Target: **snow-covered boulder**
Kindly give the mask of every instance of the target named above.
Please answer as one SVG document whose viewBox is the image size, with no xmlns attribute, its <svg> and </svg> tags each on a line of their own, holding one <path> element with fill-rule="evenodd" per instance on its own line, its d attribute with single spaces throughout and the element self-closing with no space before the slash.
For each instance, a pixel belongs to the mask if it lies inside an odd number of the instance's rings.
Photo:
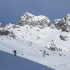
<svg viewBox="0 0 70 70">
<path fill-rule="evenodd" d="M 46 26 L 50 26 L 51 25 L 51 21 L 45 16 L 42 15 L 38 16 L 33 15 L 29 13 L 24 13 L 26 14 L 23 14 L 20 18 L 18 23 L 17 24 L 21 26 L 27 25 L 27 24 L 31 26 L 40 26 L 38 27 L 42 26 L 42 27 Z"/>
<path fill-rule="evenodd" d="M 64 41 L 67 41 L 68 36 L 67 38 L 67 36 L 60 35 L 60 39 Z"/>
</svg>

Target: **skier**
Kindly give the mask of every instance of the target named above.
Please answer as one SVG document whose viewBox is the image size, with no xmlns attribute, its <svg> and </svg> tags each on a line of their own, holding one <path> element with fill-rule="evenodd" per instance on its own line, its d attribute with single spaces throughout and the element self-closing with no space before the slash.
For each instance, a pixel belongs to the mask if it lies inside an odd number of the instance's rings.
<svg viewBox="0 0 70 70">
<path fill-rule="evenodd" d="M 16 56 L 16 50 L 13 51 L 15 56 Z"/>
<path fill-rule="evenodd" d="M 43 52 L 43 57 L 45 57 L 46 53 L 45 49 Z"/>
</svg>

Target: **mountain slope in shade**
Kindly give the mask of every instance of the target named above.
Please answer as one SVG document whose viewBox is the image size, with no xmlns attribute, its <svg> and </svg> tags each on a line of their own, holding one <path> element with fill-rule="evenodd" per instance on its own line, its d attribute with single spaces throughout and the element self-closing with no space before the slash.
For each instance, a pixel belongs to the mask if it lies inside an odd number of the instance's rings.
<svg viewBox="0 0 70 70">
<path fill-rule="evenodd" d="M 0 69 L 3 70 L 55 70 L 48 67 L 37 63 L 32 61 L 28 60 L 27 59 L 16 56 L 16 57 L 11 54 L 4 52 L 0 51 Z"/>
</svg>

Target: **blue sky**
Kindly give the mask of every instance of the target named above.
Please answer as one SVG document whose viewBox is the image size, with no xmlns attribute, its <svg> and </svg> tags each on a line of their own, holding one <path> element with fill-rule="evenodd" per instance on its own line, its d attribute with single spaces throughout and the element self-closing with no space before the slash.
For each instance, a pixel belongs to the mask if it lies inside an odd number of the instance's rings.
<svg viewBox="0 0 70 70">
<path fill-rule="evenodd" d="M 48 17 L 53 23 L 54 19 L 61 18 L 62 18 L 68 13 L 70 13 L 70 0 L 0 0 L 0 22 L 4 24 L 5 25 L 9 23 L 11 23 L 16 24 L 18 21 L 20 17 L 23 13 L 27 12 L 31 13 L 35 15 L 44 15 Z"/>
</svg>

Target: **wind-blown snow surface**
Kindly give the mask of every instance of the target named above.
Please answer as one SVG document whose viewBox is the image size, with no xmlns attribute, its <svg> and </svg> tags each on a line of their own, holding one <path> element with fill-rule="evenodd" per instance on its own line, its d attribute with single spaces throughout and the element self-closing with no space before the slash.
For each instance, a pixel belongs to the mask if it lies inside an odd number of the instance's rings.
<svg viewBox="0 0 70 70">
<path fill-rule="evenodd" d="M 14 32 L 15 36 L 16 34 L 16 39 L 13 38 L 8 36 L 0 36 L 0 50 L 6 52 L 13 54 L 13 52 L 11 51 L 16 50 L 17 52 L 17 56 L 21 56 L 20 57 L 28 59 L 39 63 L 52 68 L 56 70 L 70 70 L 70 48 L 69 50 L 70 46 L 70 42 L 69 44 L 70 40 L 70 33 L 68 32 L 63 32 L 60 30 L 55 29 L 57 28 L 46 27 L 42 29 L 41 29 L 38 27 L 34 27 L 27 25 L 23 26 L 19 26 L 19 28 L 15 28 L 11 27 L 14 25 L 9 25 L 8 27 L 7 25 L 5 29 L 10 31 Z M 46 48 L 49 48 L 52 43 L 52 39 L 56 47 L 62 49 L 62 51 L 52 51 Z M 60 35 L 67 36 L 66 41 L 64 41 L 60 39 Z M 45 57 L 43 57 L 43 51 L 45 50 L 47 54 L 50 54 L 48 55 L 45 55 Z M 61 54 L 61 56 L 58 55 Z"/>
</svg>

